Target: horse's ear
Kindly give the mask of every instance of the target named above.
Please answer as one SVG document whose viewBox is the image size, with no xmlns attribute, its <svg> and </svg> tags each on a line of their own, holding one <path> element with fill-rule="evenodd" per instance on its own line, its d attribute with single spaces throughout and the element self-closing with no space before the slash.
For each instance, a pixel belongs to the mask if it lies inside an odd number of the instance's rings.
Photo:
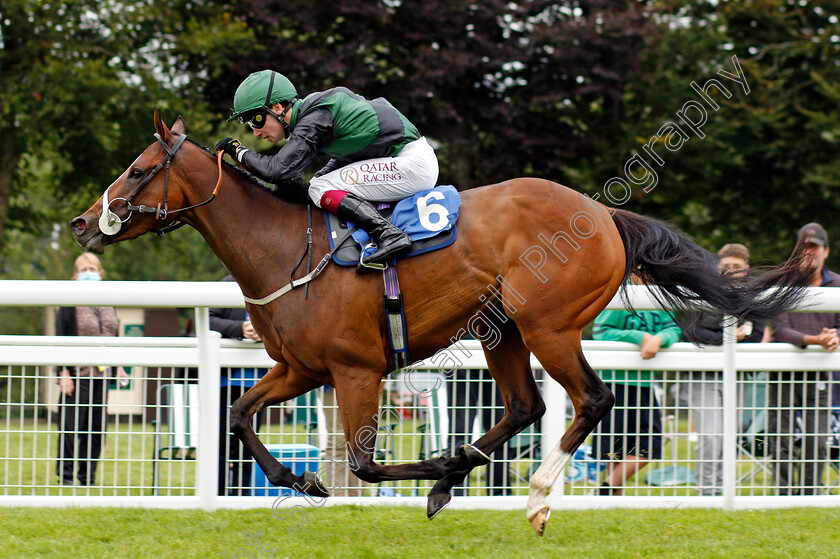
<svg viewBox="0 0 840 559">
<path fill-rule="evenodd" d="M 169 130 L 165 123 L 164 123 L 158 110 L 155 107 L 154 112 L 154 123 L 156 131 L 164 141 L 168 141 Z"/>
<path fill-rule="evenodd" d="M 186 129 L 186 124 L 183 118 L 179 115 L 176 121 L 170 130 L 174 133 L 180 134 L 184 134 Z"/>
</svg>

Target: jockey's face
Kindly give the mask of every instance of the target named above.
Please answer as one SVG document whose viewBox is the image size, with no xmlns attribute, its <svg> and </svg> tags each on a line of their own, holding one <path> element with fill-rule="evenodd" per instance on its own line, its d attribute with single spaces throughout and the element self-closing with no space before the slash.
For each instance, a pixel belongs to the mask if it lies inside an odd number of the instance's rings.
<svg viewBox="0 0 840 559">
<path fill-rule="evenodd" d="M 263 127 L 253 129 L 253 134 L 258 138 L 267 140 L 273 143 L 277 143 L 281 140 L 285 139 L 285 134 L 284 129 L 280 121 L 274 116 L 269 114 Z M 282 104 L 278 103 L 271 107 L 271 112 L 278 116 L 283 112 Z M 286 115 L 287 122 L 289 121 L 291 110 Z"/>
</svg>

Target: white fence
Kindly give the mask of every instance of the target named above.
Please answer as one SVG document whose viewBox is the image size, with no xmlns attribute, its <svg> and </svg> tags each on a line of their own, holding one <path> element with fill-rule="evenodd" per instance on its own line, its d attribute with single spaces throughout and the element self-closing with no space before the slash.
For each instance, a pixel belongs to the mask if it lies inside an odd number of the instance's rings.
<svg viewBox="0 0 840 559">
<path fill-rule="evenodd" d="M 0 505 L 81 505 L 220 508 L 322 506 L 325 502 L 260 486 L 259 472 L 243 457 L 228 458 L 221 466 L 239 475 L 230 482 L 240 496 L 218 495 L 219 455 L 230 453 L 219 435 L 221 368 L 273 366 L 261 345 L 222 339 L 209 329 L 207 307 L 237 307 L 243 304 L 238 287 L 233 283 L 0 281 L 0 306 L 65 306 L 196 307 L 196 338 L 113 338 L 0 336 Z M 728 340 L 723 347 L 700 349 L 680 342 L 650 360 L 642 360 L 635 345 L 612 342 L 583 342 L 587 359 L 595 369 L 638 369 L 662 371 L 657 387 L 665 434 L 665 453 L 627 484 L 624 496 L 593 496 L 608 461 L 589 456 L 581 450 L 552 495 L 550 502 L 556 508 L 695 506 L 737 508 L 813 505 L 840 506 L 838 466 L 840 458 L 832 447 L 823 459 L 824 476 L 812 496 L 778 496 L 771 474 L 774 459 L 754 433 L 754 418 L 768 408 L 753 398 L 770 387 L 765 371 L 840 370 L 840 356 L 815 347 L 799 350 L 787 344 L 737 345 Z M 487 368 L 479 347 L 465 342 L 466 352 L 452 348 L 462 364 L 455 378 L 442 378 L 425 365 L 384 382 L 378 461 L 397 464 L 436 455 L 478 435 L 499 417 L 501 403 L 486 375 L 477 372 Z M 346 467 L 332 459 L 341 429 L 328 395 L 320 391 L 265 415 L 258 426 L 261 438 L 279 453 L 303 451 L 298 459 L 282 454 L 293 467 L 320 469 L 337 495 L 325 503 L 424 505 L 430 482 L 393 482 L 372 486 L 355 484 Z M 129 388 L 108 388 L 108 403 L 99 410 L 108 421 L 96 479 L 89 485 L 61 485 L 56 469 L 62 407 L 58 403 L 55 368 L 64 365 L 104 365 L 131 367 Z M 533 359 L 537 380 L 548 408 L 537 429 L 522 433 L 506 451 L 493 457 L 498 466 L 479 469 L 453 499 L 452 507 L 524 508 L 529 474 L 539 462 L 539 450 L 553 447 L 571 418 L 565 393 L 557 383 L 543 380 L 539 362 Z M 693 433 L 688 403 L 692 391 L 708 378 L 703 371 L 723 371 L 724 406 L 708 406 L 723 413 L 723 426 L 715 433 Z M 698 497 L 689 476 L 704 463 L 691 452 L 705 436 L 723 438 L 723 478 L 718 496 Z M 840 310 L 840 290 L 814 289 L 813 311 Z M 200 406 L 181 410 L 165 404 L 188 396 L 195 385 Z M 654 308 L 643 287 L 631 292 L 635 308 Z M 162 454 L 158 447 L 175 446 Z M 609 307 L 623 308 L 617 299 Z"/>
</svg>

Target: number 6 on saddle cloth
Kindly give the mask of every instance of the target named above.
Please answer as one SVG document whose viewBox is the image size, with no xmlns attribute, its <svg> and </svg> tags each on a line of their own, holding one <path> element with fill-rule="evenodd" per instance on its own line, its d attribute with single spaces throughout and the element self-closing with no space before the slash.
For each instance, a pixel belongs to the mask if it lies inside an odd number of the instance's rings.
<svg viewBox="0 0 840 559">
<path fill-rule="evenodd" d="M 455 242 L 457 235 L 455 224 L 459 214 L 460 204 L 460 197 L 456 189 L 450 185 L 441 185 L 432 189 L 424 190 L 398 202 L 395 206 L 381 204 L 376 207 L 387 218 L 390 211 L 390 222 L 408 234 L 414 243 L 410 252 L 400 258 L 407 258 L 449 246 Z M 358 244 L 346 243 L 334 253 L 332 260 L 342 266 L 358 266 L 364 249 L 366 255 L 373 252 L 368 234 L 359 228 L 351 234 Z M 348 224 L 329 212 L 324 212 L 327 224 L 327 233 L 331 250 L 335 249 L 335 243 L 345 235 L 341 232 L 348 230 Z"/>
</svg>

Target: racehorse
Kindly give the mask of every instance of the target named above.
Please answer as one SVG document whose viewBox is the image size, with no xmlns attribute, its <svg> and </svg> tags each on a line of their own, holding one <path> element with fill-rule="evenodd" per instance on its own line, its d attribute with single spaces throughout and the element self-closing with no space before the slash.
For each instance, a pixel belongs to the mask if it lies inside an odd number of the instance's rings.
<svg viewBox="0 0 840 559">
<path fill-rule="evenodd" d="M 293 488 L 305 494 L 323 497 L 329 495 L 316 471 L 297 476 L 268 453 L 251 428 L 250 417 L 264 407 L 289 400 L 324 385 L 334 386 L 354 472 L 366 482 L 412 479 L 437 480 L 426 501 L 430 519 L 451 500 L 450 490 L 505 443 L 543 415 L 545 408 L 529 365 L 532 352 L 551 377 L 565 388 L 577 412 L 570 426 L 530 480 L 526 515 L 535 531 L 542 535 L 549 512 L 546 497 L 571 456 L 615 402 L 612 394 L 587 363 L 581 348 L 581 331 L 604 308 L 632 272 L 659 288 L 654 297 L 680 311 L 693 309 L 699 303 L 734 316 L 764 319 L 792 308 L 801 297 L 802 275 L 794 265 L 777 266 L 760 277 L 737 282 L 717 272 L 717 258 L 668 224 L 622 210 L 613 211 L 571 189 L 543 179 L 523 178 L 463 191 L 457 241 L 449 247 L 399 262 L 408 343 L 413 359 L 425 359 L 456 341 L 467 330 L 481 340 L 489 369 L 503 396 L 505 413 L 501 421 L 472 444 L 463 446 L 453 455 L 393 466 L 373 462 L 381 381 L 394 369 L 386 328 L 382 280 L 377 274 L 359 275 L 350 268 L 326 265 L 304 299 L 303 289 L 292 289 L 268 302 L 245 304 L 252 321 L 276 365 L 231 407 L 231 425 L 273 484 Z M 265 298 L 284 286 L 296 268 L 309 224 L 308 208 L 271 193 L 203 147 L 186 139 L 186 124 L 180 116 L 170 130 L 155 109 L 156 140 L 106 190 L 100 200 L 70 224 L 76 239 L 85 249 L 102 254 L 106 246 L 171 226 L 178 220 L 198 230 L 250 300 Z M 330 252 L 323 219 L 314 219 L 313 254 Z M 773 297 L 760 296 L 764 288 L 779 286 Z"/>
</svg>

